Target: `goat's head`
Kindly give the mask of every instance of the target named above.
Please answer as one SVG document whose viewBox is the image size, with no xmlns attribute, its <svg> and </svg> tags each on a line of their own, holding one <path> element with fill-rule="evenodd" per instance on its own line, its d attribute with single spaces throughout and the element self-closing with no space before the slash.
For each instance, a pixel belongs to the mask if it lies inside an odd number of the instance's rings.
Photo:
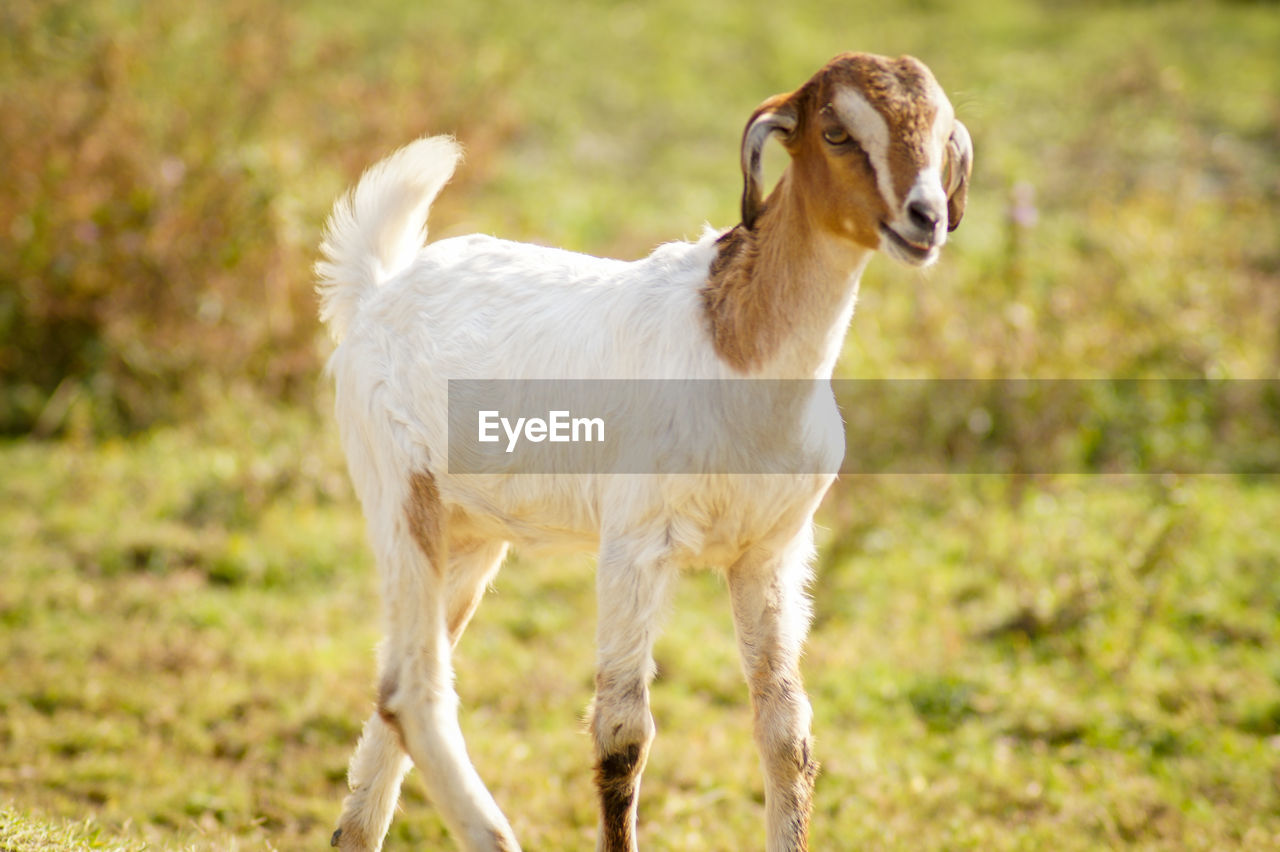
<svg viewBox="0 0 1280 852">
<path fill-rule="evenodd" d="M 761 154 L 768 137 L 778 134 L 791 157 L 791 178 L 801 189 L 806 213 L 817 227 L 870 249 L 882 248 L 897 259 L 915 266 L 934 262 L 949 230 L 957 228 L 963 214 L 972 162 L 972 144 L 967 131 L 928 68 L 911 56 L 894 59 L 868 54 L 841 54 L 794 92 L 766 99 L 749 120 L 742 142 L 744 185 L 742 208 L 743 226 L 753 228 L 763 210 Z"/>
</svg>

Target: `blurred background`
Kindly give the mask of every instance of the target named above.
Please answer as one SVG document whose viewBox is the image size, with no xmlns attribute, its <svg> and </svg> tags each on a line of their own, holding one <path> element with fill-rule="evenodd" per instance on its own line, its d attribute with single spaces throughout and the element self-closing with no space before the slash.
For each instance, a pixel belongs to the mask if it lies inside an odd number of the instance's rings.
<svg viewBox="0 0 1280 852">
<path fill-rule="evenodd" d="M 930 65 L 973 135 L 977 157 L 967 216 L 936 267 L 919 273 L 879 259 L 869 268 L 838 375 L 849 378 L 1081 378 L 1276 379 L 1280 360 L 1280 6 L 1267 2 L 829 2 L 330 2 L 7 0 L 0 9 L 0 660 L 0 841 L 8 848 L 318 848 L 336 820 L 346 757 L 370 708 L 378 617 L 373 572 L 333 431 L 311 272 L 323 216 L 364 167 L 420 134 L 455 133 L 467 158 L 432 211 L 432 237 L 479 231 L 626 259 L 737 221 L 739 136 L 750 111 L 768 95 L 794 88 L 836 52 L 912 53 Z M 846 476 L 824 505 L 815 626 L 806 663 L 823 766 L 814 823 L 815 849 L 1280 848 L 1280 485 L 1243 445 L 1232 476 L 1139 476 L 1102 465 L 1094 474 L 1018 476 Z M 589 747 L 578 722 L 591 690 L 590 562 L 534 563 L 515 555 L 459 649 L 459 685 L 473 754 L 529 849 L 589 848 L 595 830 Z M 723 590 L 713 574 L 694 574 L 674 604 L 653 701 L 660 728 L 641 810 L 641 841 L 652 850 L 759 846 L 762 796 Z M 411 778 L 389 842 L 395 848 L 444 843 L 445 833 Z M 1182 404 L 1170 413 L 1179 437 L 1237 452 L 1209 413 Z"/>
</svg>

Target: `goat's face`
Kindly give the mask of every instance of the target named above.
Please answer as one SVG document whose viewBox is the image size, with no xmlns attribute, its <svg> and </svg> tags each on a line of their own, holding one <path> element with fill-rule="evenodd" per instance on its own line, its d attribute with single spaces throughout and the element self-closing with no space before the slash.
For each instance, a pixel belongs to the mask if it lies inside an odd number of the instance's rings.
<svg viewBox="0 0 1280 852">
<path fill-rule="evenodd" d="M 845 54 L 835 58 L 795 92 L 770 98 L 753 114 L 743 138 L 743 222 L 751 228 L 760 212 L 760 152 L 768 136 L 778 132 L 792 159 L 791 178 L 812 222 L 824 230 L 866 248 L 883 250 L 909 265 L 928 265 L 936 259 L 949 231 L 957 227 L 963 214 L 972 160 L 972 145 L 968 133 L 928 68 L 912 57 L 893 59 L 867 54 Z"/>
</svg>

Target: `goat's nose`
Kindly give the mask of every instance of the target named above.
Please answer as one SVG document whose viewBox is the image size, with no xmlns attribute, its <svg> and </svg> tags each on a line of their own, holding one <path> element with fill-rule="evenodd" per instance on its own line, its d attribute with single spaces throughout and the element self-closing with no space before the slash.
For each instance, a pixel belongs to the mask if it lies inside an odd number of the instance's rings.
<svg viewBox="0 0 1280 852">
<path fill-rule="evenodd" d="M 933 232 L 941 220 L 941 210 L 925 202 L 917 200 L 909 203 L 907 207 L 907 213 L 911 223 L 922 231 Z"/>
</svg>

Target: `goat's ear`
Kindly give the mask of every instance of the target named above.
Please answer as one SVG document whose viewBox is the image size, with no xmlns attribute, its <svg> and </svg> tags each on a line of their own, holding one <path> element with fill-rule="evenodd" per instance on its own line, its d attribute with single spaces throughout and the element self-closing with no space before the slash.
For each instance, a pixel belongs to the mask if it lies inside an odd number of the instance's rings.
<svg viewBox="0 0 1280 852">
<path fill-rule="evenodd" d="M 953 231 L 957 228 L 964 214 L 967 197 L 967 189 L 972 169 L 973 155 L 972 141 L 965 125 L 956 119 L 953 131 L 946 148 L 947 164 L 948 230 Z"/>
<path fill-rule="evenodd" d="M 772 96 L 756 109 L 747 125 L 742 139 L 741 160 L 744 182 L 741 210 L 743 226 L 749 229 L 753 227 L 762 207 L 762 185 L 763 179 L 762 156 L 764 144 L 773 133 L 789 134 L 795 129 L 797 122 L 795 108 L 788 94 Z"/>
</svg>

